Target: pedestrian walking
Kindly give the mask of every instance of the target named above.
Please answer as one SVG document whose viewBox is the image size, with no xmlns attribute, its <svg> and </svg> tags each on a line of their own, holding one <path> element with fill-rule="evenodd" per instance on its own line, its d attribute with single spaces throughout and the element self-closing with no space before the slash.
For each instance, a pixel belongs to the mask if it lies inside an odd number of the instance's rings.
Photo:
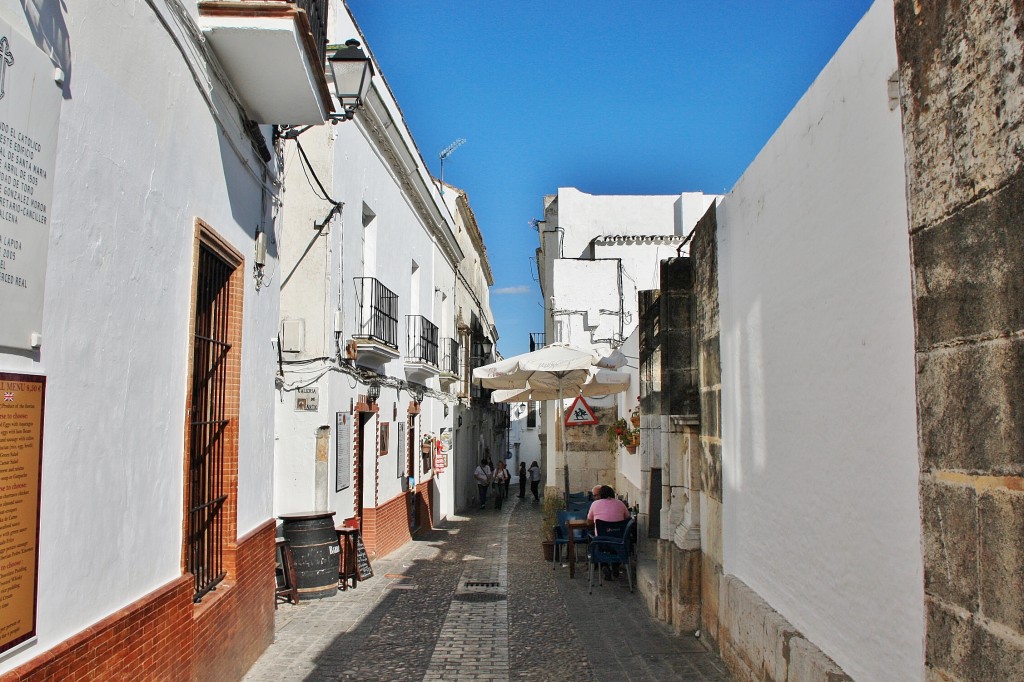
<svg viewBox="0 0 1024 682">
<path fill-rule="evenodd" d="M 540 468 L 537 462 L 533 461 L 530 466 L 529 473 L 531 489 L 531 492 L 534 498 L 535 502 L 539 502 L 539 485 L 541 478 L 541 473 Z"/>
<path fill-rule="evenodd" d="M 495 509 L 500 509 L 507 490 L 507 485 L 510 475 L 504 463 L 505 462 L 499 461 L 494 474 L 493 481 L 495 492 Z"/>
<path fill-rule="evenodd" d="M 504 486 L 504 499 L 509 499 L 509 490 L 511 479 L 511 472 L 508 467 L 507 461 L 511 455 L 506 456 L 506 461 L 502 463 L 502 467 L 505 471 Z"/>
<path fill-rule="evenodd" d="M 493 473 L 488 463 L 487 457 L 481 459 L 481 463 L 476 468 L 473 475 L 478 487 L 480 507 L 481 510 L 485 509 L 486 503 L 487 490 L 492 480 Z"/>
<path fill-rule="evenodd" d="M 524 499 L 525 495 L 527 479 L 527 472 L 525 462 L 521 462 L 518 475 L 519 479 L 519 499 Z"/>
</svg>

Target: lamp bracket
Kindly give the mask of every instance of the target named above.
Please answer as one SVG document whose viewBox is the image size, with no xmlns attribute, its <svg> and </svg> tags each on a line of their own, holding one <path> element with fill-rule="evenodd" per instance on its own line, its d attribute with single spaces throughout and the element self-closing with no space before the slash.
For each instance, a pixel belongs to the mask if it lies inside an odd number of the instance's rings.
<svg viewBox="0 0 1024 682">
<path fill-rule="evenodd" d="M 331 209 L 322 222 L 318 223 L 314 223 L 314 227 L 318 232 L 324 229 L 336 214 L 340 213 L 344 206 L 344 202 L 338 202 L 334 203 Z"/>
</svg>

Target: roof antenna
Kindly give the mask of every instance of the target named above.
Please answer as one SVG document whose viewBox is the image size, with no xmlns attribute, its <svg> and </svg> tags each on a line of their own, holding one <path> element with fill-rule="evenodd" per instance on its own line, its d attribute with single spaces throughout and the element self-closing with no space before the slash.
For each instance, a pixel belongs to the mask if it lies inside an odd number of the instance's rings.
<svg viewBox="0 0 1024 682">
<path fill-rule="evenodd" d="M 440 165 L 440 171 L 441 193 L 444 194 L 444 187 L 443 172 L 444 160 L 448 157 L 461 146 L 466 143 L 466 139 L 462 138 L 458 138 L 439 153 Z"/>
</svg>

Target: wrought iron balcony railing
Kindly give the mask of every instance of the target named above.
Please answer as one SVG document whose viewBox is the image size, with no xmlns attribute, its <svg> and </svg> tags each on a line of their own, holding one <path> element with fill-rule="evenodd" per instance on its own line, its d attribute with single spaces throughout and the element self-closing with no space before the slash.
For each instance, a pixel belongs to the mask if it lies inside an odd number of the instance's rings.
<svg viewBox="0 0 1024 682">
<path fill-rule="evenodd" d="M 353 337 L 371 339 L 398 350 L 398 323 L 397 319 L 398 303 L 398 296 L 375 278 L 369 277 L 354 277 L 356 292 L 357 318 L 357 332 Z"/>
<path fill-rule="evenodd" d="M 317 50 L 318 64 L 326 65 L 326 49 L 327 43 L 326 32 L 328 20 L 328 0 L 293 0 L 296 7 L 305 11 L 310 25 L 313 40 Z"/>
<path fill-rule="evenodd" d="M 530 333 L 530 352 L 537 350 L 545 346 L 545 335 L 542 331 L 541 333 Z"/>
<path fill-rule="evenodd" d="M 457 375 L 459 374 L 459 364 L 461 347 L 457 340 L 453 338 L 445 338 L 442 342 L 442 346 L 444 354 L 441 367 L 442 371 Z"/>
<path fill-rule="evenodd" d="M 436 367 L 438 363 L 438 327 L 421 315 L 407 315 L 407 357 L 415 361 L 421 361 Z"/>
</svg>

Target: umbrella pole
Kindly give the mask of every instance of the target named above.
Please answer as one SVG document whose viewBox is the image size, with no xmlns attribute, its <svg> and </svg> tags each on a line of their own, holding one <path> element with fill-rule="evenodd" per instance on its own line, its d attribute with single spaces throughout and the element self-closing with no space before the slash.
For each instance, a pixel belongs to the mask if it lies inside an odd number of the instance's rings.
<svg viewBox="0 0 1024 682">
<path fill-rule="evenodd" d="M 569 485 L 568 457 L 565 439 L 564 412 L 564 407 L 562 397 L 562 389 L 560 380 L 558 388 L 558 427 L 561 434 L 560 440 L 562 449 L 563 461 L 564 497 L 567 510 L 568 508 L 570 490 Z"/>
</svg>

